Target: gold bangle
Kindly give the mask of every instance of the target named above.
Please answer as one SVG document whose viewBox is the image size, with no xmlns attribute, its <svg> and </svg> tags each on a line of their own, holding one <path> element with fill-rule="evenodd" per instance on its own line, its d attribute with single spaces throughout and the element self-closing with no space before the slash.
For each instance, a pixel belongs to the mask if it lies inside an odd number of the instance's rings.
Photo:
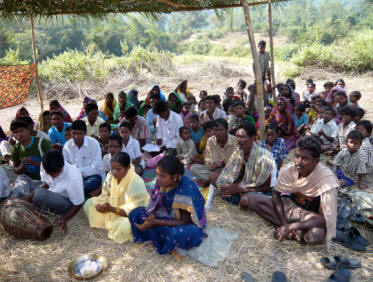
<svg viewBox="0 0 373 282">
<path fill-rule="evenodd" d="M 120 215 L 120 208 L 118 206 L 116 209 L 116 214 L 119 215 Z"/>
</svg>

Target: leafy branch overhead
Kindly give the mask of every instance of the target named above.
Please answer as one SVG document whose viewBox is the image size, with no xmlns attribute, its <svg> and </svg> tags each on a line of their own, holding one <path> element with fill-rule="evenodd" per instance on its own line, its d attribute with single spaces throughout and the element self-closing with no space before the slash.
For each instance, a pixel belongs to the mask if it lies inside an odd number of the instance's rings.
<svg viewBox="0 0 373 282">
<path fill-rule="evenodd" d="M 0 0 L 0 18 L 19 18 L 30 17 L 28 15 L 50 17 L 71 14 L 83 16 L 104 17 L 109 13 L 120 13 L 124 14 L 132 12 L 139 12 L 156 18 L 158 13 L 168 13 L 182 11 L 191 11 L 209 9 L 222 9 L 242 6 L 240 0 L 148 0 L 100 0 L 96 1 L 90 0 L 56 0 L 52 1 L 38 0 Z M 257 0 L 253 1 L 249 1 L 251 5 L 256 5 L 267 4 L 267 0 Z M 274 0 L 271 2 L 285 2 L 289 0 Z"/>
</svg>

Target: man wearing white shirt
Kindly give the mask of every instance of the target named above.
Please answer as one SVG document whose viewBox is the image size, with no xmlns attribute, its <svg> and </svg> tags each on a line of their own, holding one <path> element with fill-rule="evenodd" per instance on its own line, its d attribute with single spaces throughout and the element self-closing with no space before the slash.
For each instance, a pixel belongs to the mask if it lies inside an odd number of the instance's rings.
<svg viewBox="0 0 373 282">
<path fill-rule="evenodd" d="M 203 111 L 200 115 L 200 122 L 202 125 L 208 121 L 212 121 L 217 119 L 220 118 L 226 119 L 227 117 L 226 112 L 222 110 L 218 108 L 217 109 L 218 102 L 217 102 L 215 97 L 213 96 L 207 96 L 206 99 L 207 109 Z"/>
<path fill-rule="evenodd" d="M 43 183 L 41 187 L 36 189 L 30 199 L 34 205 L 43 210 L 50 211 L 63 216 L 59 223 L 61 230 L 66 234 L 66 221 L 76 214 L 81 206 L 84 202 L 83 180 L 80 171 L 74 166 L 66 162 L 61 152 L 56 150 L 47 153 L 43 156 L 40 171 L 41 180 Z"/>
<path fill-rule="evenodd" d="M 72 138 L 66 142 L 63 148 L 63 155 L 66 161 L 76 166 L 80 171 L 83 177 L 84 194 L 86 198 L 98 195 L 100 192 L 100 187 L 105 177 L 100 146 L 97 140 L 91 137 L 86 136 L 87 131 L 87 127 L 84 121 L 80 120 L 75 120 L 71 126 L 71 132 Z"/>
<path fill-rule="evenodd" d="M 174 112 L 170 110 L 169 105 L 163 101 L 158 101 L 154 107 L 153 112 L 158 115 L 156 124 L 157 136 L 156 144 L 161 147 L 161 151 L 166 151 L 166 154 L 177 156 L 176 146 L 177 148 L 177 143 L 179 136 L 179 128 L 183 126 L 183 122 L 180 116 Z"/>
</svg>

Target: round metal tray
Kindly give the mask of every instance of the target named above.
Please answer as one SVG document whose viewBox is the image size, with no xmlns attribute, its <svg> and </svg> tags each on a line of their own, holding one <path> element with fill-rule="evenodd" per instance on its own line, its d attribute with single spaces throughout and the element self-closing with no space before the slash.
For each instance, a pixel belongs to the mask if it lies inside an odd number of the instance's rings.
<svg viewBox="0 0 373 282">
<path fill-rule="evenodd" d="M 108 264 L 108 262 L 106 258 L 105 257 L 93 254 L 94 255 L 84 255 L 76 259 L 69 264 L 68 269 L 69 274 L 74 278 L 80 280 L 87 280 L 95 278 L 102 274 L 106 269 Z M 90 260 L 96 262 L 98 267 L 96 272 L 86 276 L 80 274 L 80 270 L 81 268 L 87 260 Z"/>
</svg>

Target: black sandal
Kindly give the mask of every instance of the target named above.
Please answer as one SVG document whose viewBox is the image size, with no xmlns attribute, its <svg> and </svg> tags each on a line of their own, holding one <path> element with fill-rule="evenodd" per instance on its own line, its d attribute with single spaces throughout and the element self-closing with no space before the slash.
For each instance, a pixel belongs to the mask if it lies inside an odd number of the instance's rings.
<svg viewBox="0 0 373 282">
<path fill-rule="evenodd" d="M 361 263 L 359 260 L 352 258 L 348 258 L 344 256 L 337 256 L 333 257 L 324 257 L 320 259 L 321 264 L 326 268 L 329 269 L 334 270 L 342 268 L 351 269 L 356 269 L 361 267 Z"/>
<path fill-rule="evenodd" d="M 351 278 L 351 274 L 349 270 L 342 268 L 341 268 L 332 273 L 332 275 L 328 278 L 327 282 L 349 282 Z"/>
<path fill-rule="evenodd" d="M 366 250 L 366 246 L 363 245 L 358 243 L 355 238 L 356 238 L 356 234 L 355 236 L 354 233 L 344 229 L 343 230 L 339 230 L 337 229 L 336 233 L 336 237 L 331 240 L 335 242 L 336 242 L 347 248 L 349 248 L 353 250 L 361 252 L 365 252 Z"/>
</svg>

